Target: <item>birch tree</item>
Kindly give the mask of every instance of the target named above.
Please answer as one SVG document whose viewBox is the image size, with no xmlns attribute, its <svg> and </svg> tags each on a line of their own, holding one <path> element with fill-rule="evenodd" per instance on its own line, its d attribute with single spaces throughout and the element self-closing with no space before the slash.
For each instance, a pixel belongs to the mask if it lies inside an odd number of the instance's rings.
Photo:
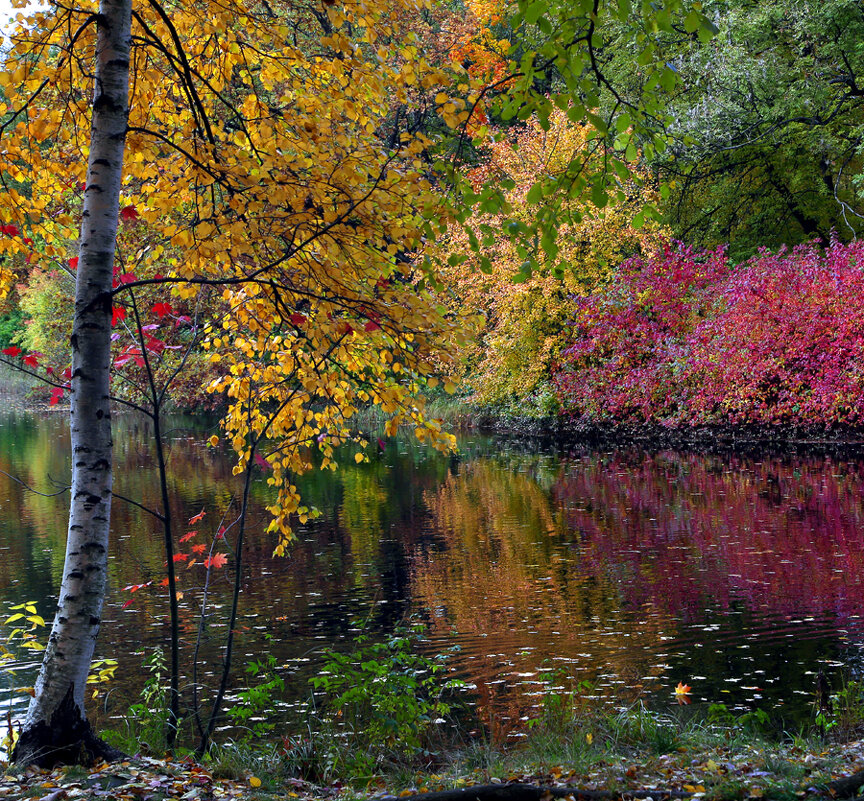
<svg viewBox="0 0 864 801">
<path fill-rule="evenodd" d="M 13 757 L 23 763 L 51 764 L 113 755 L 113 751 L 92 734 L 84 708 L 84 693 L 102 613 L 106 584 L 112 485 L 112 445 L 109 373 L 111 354 L 111 293 L 127 122 L 130 51 L 131 0 L 102 0 L 94 24 L 97 30 L 89 157 L 80 232 L 74 325 L 72 336 L 71 421 L 72 481 L 67 547 L 58 607 L 35 690 Z"/>
</svg>

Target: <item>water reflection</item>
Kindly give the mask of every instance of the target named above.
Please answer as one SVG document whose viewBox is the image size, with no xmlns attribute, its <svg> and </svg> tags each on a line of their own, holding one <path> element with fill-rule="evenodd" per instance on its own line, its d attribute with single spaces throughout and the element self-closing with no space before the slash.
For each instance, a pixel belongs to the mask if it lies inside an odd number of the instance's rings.
<svg viewBox="0 0 864 801">
<path fill-rule="evenodd" d="M 460 646 L 453 664 L 475 688 L 479 719 L 503 736 L 530 714 L 544 683 L 568 676 L 592 681 L 598 694 L 667 704 L 679 679 L 693 686 L 695 699 L 781 710 L 790 721 L 808 716 L 814 671 L 825 665 L 858 665 L 864 609 L 864 505 L 860 493 L 864 463 L 835 458 L 717 456 L 633 450 L 560 454 L 527 452 L 488 438 L 464 439 L 459 457 L 444 457 L 402 438 L 364 465 L 347 462 L 338 473 L 316 472 L 300 480 L 302 492 L 324 514 L 302 529 L 288 559 L 274 559 L 263 508 L 270 498 L 263 480 L 255 488 L 238 639 L 238 665 L 259 651 L 267 634 L 284 669 L 294 704 L 308 698 L 308 679 L 321 646 L 349 642 L 360 626 L 387 632 L 410 610 L 429 620 L 434 648 Z M 0 601 L 36 600 L 47 618 L 58 590 L 65 542 L 66 496 L 58 494 L 69 472 L 66 418 L 9 414 L 0 420 L 0 469 L 43 494 L 33 494 L 20 483 L 0 477 Z M 134 698 L 145 678 L 142 657 L 166 638 L 167 616 L 161 543 L 153 518 L 139 506 L 117 502 L 114 508 L 109 600 L 100 651 L 119 660 L 121 680 L 105 708 L 110 716 Z M 210 543 L 237 490 L 228 456 L 203 444 L 213 429 L 207 421 L 172 420 L 170 481 L 178 528 L 203 509 L 206 513 L 190 543 Z M 159 500 L 147 426 L 132 416 L 117 418 L 117 492 L 147 507 Z M 203 681 L 210 681 L 219 659 L 230 587 L 229 569 L 214 573 L 203 653 Z M 199 562 L 181 570 L 181 622 L 186 665 L 196 638 L 203 568 Z M 124 587 L 153 580 L 133 596 Z"/>
</svg>

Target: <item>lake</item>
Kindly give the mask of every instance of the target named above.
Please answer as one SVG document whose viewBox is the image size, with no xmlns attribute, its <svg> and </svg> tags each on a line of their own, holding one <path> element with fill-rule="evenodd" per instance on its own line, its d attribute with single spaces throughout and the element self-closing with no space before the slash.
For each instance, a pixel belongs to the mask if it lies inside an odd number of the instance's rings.
<svg viewBox="0 0 864 801">
<path fill-rule="evenodd" d="M 288 687 L 287 708 L 302 709 L 323 646 L 347 647 L 361 629 L 380 637 L 412 613 L 427 622 L 429 651 L 454 648 L 450 666 L 468 683 L 478 716 L 497 738 L 518 735 L 546 686 L 588 680 L 593 693 L 623 704 L 641 698 L 657 708 L 673 704 L 676 683 L 692 685 L 694 705 L 723 701 L 729 708 L 763 709 L 788 726 L 810 720 L 816 674 L 859 676 L 864 638 L 864 460 L 826 456 L 706 454 L 669 451 L 571 449 L 565 453 L 482 436 L 461 437 L 459 454 L 445 457 L 405 437 L 388 443 L 367 464 L 355 465 L 349 452 L 340 471 L 310 473 L 298 485 L 322 516 L 302 527 L 288 558 L 273 558 L 274 540 L 264 532 L 269 491 L 263 479 L 255 486 L 236 653 L 237 672 L 265 646 L 276 656 Z M 49 619 L 60 583 L 65 543 L 69 448 L 66 416 L 8 412 L 0 417 L 0 601 L 7 606 L 31 599 Z M 142 660 L 166 639 L 167 604 L 160 533 L 147 511 L 119 500 L 114 505 L 109 597 L 98 654 L 119 660 L 118 678 L 94 705 L 94 714 L 114 716 L 135 700 L 148 673 Z M 170 420 L 170 483 L 179 534 L 195 531 L 180 547 L 181 624 L 185 661 L 195 644 L 206 555 L 231 552 L 232 530 L 221 540 L 216 531 L 231 520 L 232 500 L 238 489 L 229 454 L 205 444 L 217 426 L 179 416 Z M 157 504 L 158 491 L 147 425 L 132 416 L 117 416 L 115 491 L 145 506 Z M 201 668 L 204 682 L 211 681 L 226 623 L 232 559 L 213 572 Z M 32 660 L 2 680 L 2 704 L 19 715 L 28 698 L 14 688 L 33 683 Z"/>
</svg>

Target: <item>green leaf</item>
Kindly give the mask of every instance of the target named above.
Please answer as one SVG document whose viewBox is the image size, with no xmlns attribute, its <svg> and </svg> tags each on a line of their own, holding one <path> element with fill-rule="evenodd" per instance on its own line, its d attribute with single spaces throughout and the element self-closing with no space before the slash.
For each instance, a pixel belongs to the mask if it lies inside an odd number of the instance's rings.
<svg viewBox="0 0 864 801">
<path fill-rule="evenodd" d="M 698 30 L 702 23 L 702 16 L 695 10 L 686 15 L 684 22 L 684 28 L 687 33 L 692 33 Z"/>
<path fill-rule="evenodd" d="M 524 10 L 523 15 L 524 19 L 527 24 L 532 25 L 536 23 L 547 7 L 545 0 L 536 0 L 532 3 Z"/>
<path fill-rule="evenodd" d="M 526 196 L 526 199 L 529 204 L 537 204 L 541 202 L 543 198 L 543 184 L 537 181 L 529 190 Z"/>
</svg>

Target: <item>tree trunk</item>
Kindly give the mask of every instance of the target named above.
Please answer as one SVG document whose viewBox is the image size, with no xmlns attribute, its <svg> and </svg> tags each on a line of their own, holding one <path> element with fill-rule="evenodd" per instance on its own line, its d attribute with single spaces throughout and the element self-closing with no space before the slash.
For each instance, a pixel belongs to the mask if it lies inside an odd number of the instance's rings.
<svg viewBox="0 0 864 801">
<path fill-rule="evenodd" d="M 17 762 L 49 767 L 59 763 L 86 763 L 119 755 L 94 736 L 84 709 L 86 681 L 100 624 L 106 585 L 112 482 L 112 443 L 109 394 L 112 277 L 119 212 L 119 202 L 128 111 L 131 10 L 132 0 L 101 0 L 97 23 L 98 27 L 90 150 L 79 250 L 72 345 L 71 437 L 73 461 L 68 537 L 58 608 L 24 725 L 12 758 Z"/>
</svg>

